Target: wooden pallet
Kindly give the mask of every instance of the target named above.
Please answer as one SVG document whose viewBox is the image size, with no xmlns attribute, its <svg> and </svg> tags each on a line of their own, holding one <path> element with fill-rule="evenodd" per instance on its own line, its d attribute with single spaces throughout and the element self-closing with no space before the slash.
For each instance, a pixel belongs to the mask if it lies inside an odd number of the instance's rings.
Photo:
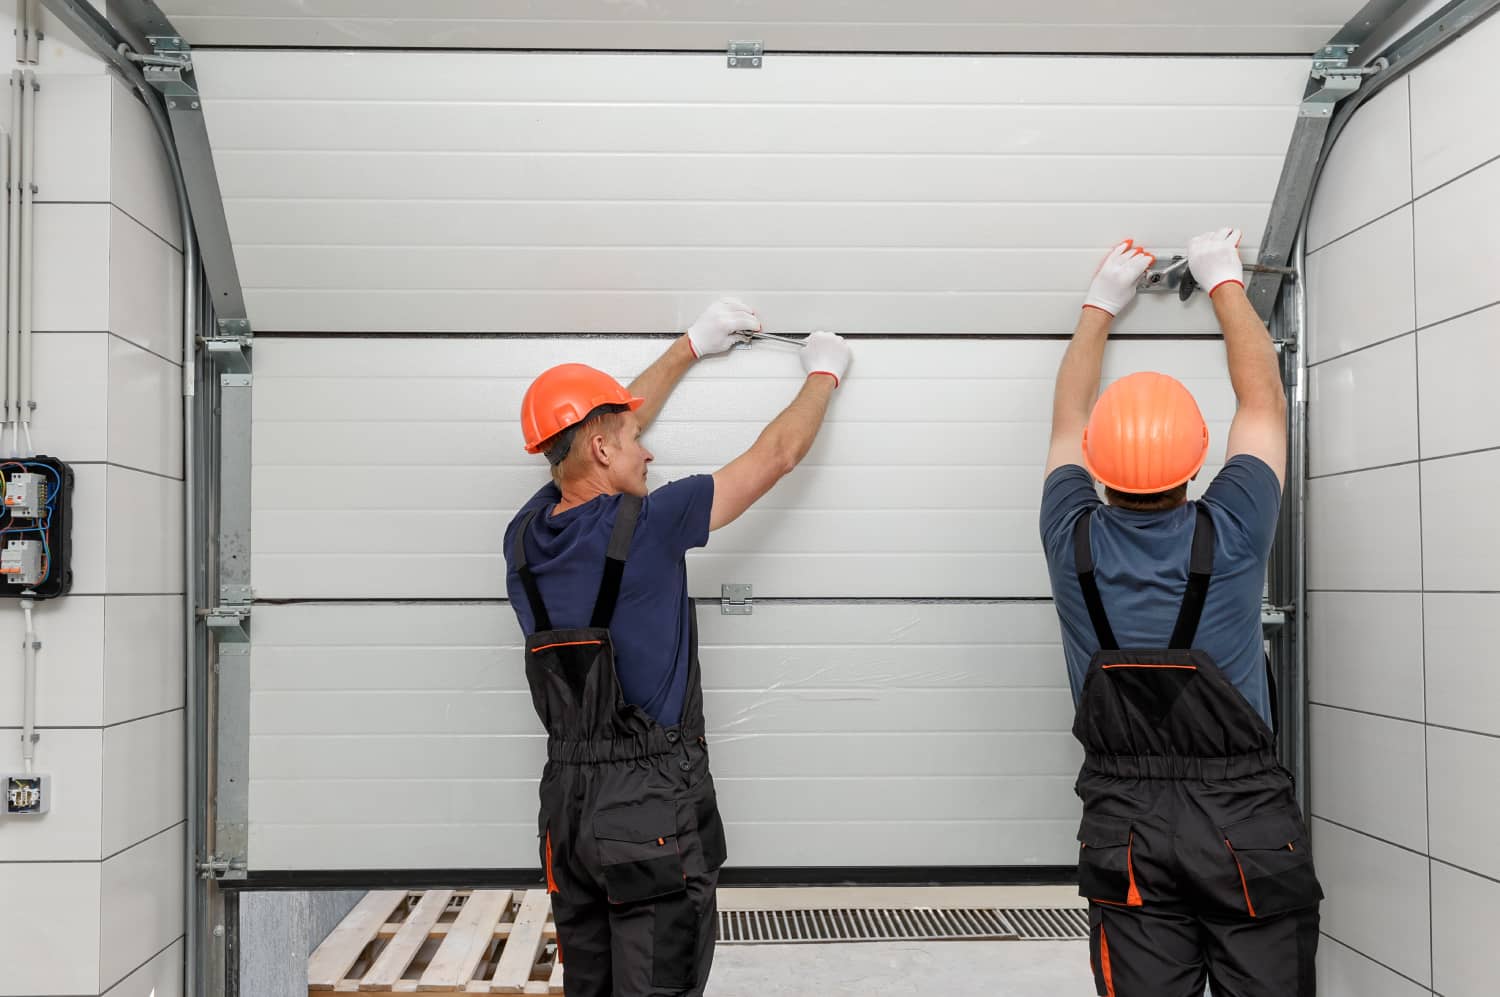
<svg viewBox="0 0 1500 997">
<path fill-rule="evenodd" d="M 556 958 L 556 929 L 550 918 L 550 901 L 544 891 L 472 890 L 392 891 L 369 892 L 308 959 L 309 995 L 331 991 L 392 993 L 469 994 L 479 993 L 562 994 L 562 964 Z"/>
</svg>

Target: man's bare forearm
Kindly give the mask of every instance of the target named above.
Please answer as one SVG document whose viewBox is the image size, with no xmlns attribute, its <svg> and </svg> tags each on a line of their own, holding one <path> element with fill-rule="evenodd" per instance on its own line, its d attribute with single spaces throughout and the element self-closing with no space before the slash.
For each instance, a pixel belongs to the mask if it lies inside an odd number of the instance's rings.
<svg viewBox="0 0 1500 997">
<path fill-rule="evenodd" d="M 645 400 L 636 415 L 642 428 L 649 426 L 655 419 L 673 390 L 696 359 L 686 336 L 681 336 L 674 340 L 667 350 L 640 375 L 632 381 L 628 390 L 632 394 Z"/>
<path fill-rule="evenodd" d="M 1286 399 L 1277 355 L 1268 331 L 1249 301 L 1243 288 L 1236 284 L 1223 284 L 1215 291 L 1212 298 L 1214 309 L 1224 336 L 1228 369 L 1239 407 L 1272 410 L 1285 407 Z"/>
<path fill-rule="evenodd" d="M 1055 386 L 1053 420 L 1054 429 L 1078 427 L 1079 433 L 1086 423 L 1099 392 L 1102 373 L 1102 362 L 1113 317 L 1106 312 L 1092 308 L 1084 308 L 1078 324 L 1060 365 Z"/>
</svg>

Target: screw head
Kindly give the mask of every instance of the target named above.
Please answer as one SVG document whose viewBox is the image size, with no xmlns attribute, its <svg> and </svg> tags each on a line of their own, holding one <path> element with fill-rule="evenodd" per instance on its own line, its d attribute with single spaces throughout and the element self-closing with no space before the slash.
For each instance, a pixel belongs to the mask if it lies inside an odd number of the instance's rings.
<svg viewBox="0 0 1500 997">
<path fill-rule="evenodd" d="M 737 65 L 737 57 L 730 57 L 728 61 L 730 66 L 734 66 Z"/>
</svg>

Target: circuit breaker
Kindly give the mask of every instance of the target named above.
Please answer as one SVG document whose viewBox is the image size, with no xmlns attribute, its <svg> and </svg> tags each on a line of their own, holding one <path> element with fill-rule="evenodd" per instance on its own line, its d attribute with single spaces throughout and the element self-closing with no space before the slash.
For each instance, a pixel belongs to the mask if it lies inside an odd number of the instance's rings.
<svg viewBox="0 0 1500 997">
<path fill-rule="evenodd" d="M 40 473 L 25 471 L 14 471 L 8 475 L 4 487 L 4 507 L 13 519 L 33 519 L 42 518 L 47 506 L 47 477 Z"/>
<path fill-rule="evenodd" d="M 0 596 L 18 597 L 28 593 L 34 598 L 45 599 L 65 595 L 71 587 L 71 500 L 74 476 L 71 466 L 54 458 L 41 456 L 0 460 Z"/>
</svg>

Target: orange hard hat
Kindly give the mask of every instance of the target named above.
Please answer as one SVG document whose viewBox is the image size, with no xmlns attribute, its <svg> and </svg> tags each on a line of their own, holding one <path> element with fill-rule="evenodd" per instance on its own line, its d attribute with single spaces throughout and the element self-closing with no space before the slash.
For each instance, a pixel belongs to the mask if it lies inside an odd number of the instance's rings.
<svg viewBox="0 0 1500 997">
<path fill-rule="evenodd" d="M 593 411 L 603 406 L 634 411 L 644 404 L 644 400 L 633 396 L 611 376 L 587 365 L 576 363 L 568 363 L 552 367 L 538 376 L 527 390 L 522 400 L 521 419 L 526 452 L 539 453 L 542 444 L 564 430 L 584 422 Z"/>
<path fill-rule="evenodd" d="M 1177 379 L 1156 372 L 1138 372 L 1114 382 L 1098 397 L 1083 435 L 1084 462 L 1092 475 L 1108 487 L 1129 494 L 1149 494 L 1170 490 L 1190 480 L 1205 464 L 1209 443 L 1208 429 L 1198 406 L 1189 390 Z"/>
</svg>

